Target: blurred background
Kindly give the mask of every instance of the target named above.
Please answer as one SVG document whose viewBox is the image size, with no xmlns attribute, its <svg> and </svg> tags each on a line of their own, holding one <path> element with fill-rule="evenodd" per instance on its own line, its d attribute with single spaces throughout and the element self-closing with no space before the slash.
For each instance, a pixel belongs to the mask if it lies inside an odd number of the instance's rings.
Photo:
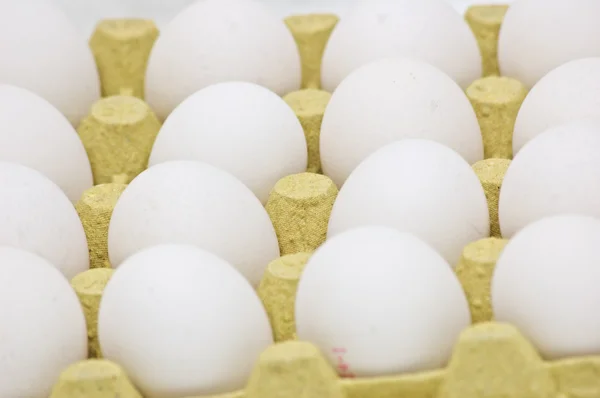
<svg viewBox="0 0 600 398">
<path fill-rule="evenodd" d="M 114 18 L 135 17 L 152 19 L 160 26 L 167 22 L 182 9 L 196 0 L 55 0 L 72 19 L 82 31 L 89 35 L 92 31 L 98 20 L 105 18 Z M 340 16 L 356 2 L 366 0 L 260 0 L 272 8 L 274 12 L 284 17 L 291 14 L 318 12 L 333 12 Z M 448 0 L 461 14 L 470 4 L 478 4 L 509 3 L 513 0 Z"/>
</svg>

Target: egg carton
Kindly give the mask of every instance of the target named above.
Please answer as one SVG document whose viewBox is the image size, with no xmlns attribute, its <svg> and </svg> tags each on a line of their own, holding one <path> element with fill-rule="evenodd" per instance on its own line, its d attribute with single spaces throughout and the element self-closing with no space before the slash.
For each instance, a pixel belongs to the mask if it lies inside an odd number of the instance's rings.
<svg viewBox="0 0 600 398">
<path fill-rule="evenodd" d="M 483 186 L 489 206 L 491 237 L 467 245 L 455 270 L 469 302 L 473 324 L 460 335 L 446 369 L 394 376 L 355 378 L 345 361 L 343 349 L 336 353 L 339 362 L 333 366 L 316 347 L 295 337 L 294 298 L 300 275 L 311 254 L 326 238 L 327 222 L 338 191 L 331 179 L 320 174 L 319 133 L 321 122 L 330 94 L 320 90 L 320 61 L 329 36 L 338 21 L 337 16 L 316 14 L 289 17 L 285 21 L 295 38 L 302 60 L 302 90 L 287 95 L 283 98 L 295 111 L 305 132 L 309 156 L 307 172 L 286 177 L 276 184 L 265 207 L 276 230 L 282 256 L 268 265 L 258 290 L 271 322 L 276 343 L 260 356 L 244 390 L 204 398 L 322 398 L 480 398 L 600 398 L 600 357 L 582 357 L 549 362 L 542 359 L 531 343 L 512 326 L 494 322 L 490 300 L 490 284 L 495 263 L 506 242 L 501 236 L 498 220 L 498 196 L 503 177 L 512 156 L 511 136 L 517 112 L 527 93 L 526 88 L 516 80 L 499 76 L 497 57 L 497 36 L 507 5 L 472 6 L 464 15 L 477 39 L 482 55 L 484 77 L 467 88 L 466 93 L 475 110 L 483 135 L 485 159 L 472 165 Z M 108 227 L 113 208 L 128 182 L 147 167 L 148 155 L 161 123 L 144 100 L 144 76 L 148 57 L 159 32 L 152 20 L 102 20 L 98 25 L 90 41 L 101 79 L 103 98 L 95 104 L 77 129 L 91 162 L 95 186 L 84 193 L 76 207 L 85 230 L 90 252 L 90 269 L 70 281 L 82 304 L 88 328 L 89 359 L 75 364 L 63 371 L 53 390 L 51 398 L 134 398 L 142 396 L 119 365 L 103 358 L 97 339 L 98 309 L 103 290 L 113 273 L 108 258 L 107 241 Z"/>
</svg>

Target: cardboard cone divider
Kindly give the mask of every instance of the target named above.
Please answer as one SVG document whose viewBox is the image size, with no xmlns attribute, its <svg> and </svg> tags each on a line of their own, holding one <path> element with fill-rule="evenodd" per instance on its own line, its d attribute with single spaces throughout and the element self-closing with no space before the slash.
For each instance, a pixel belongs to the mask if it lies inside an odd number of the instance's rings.
<svg viewBox="0 0 600 398">
<path fill-rule="evenodd" d="M 127 94 L 106 97 L 101 99 L 93 105 L 88 116 L 83 119 L 77 130 L 88 155 L 92 169 L 95 184 L 111 183 L 116 175 L 127 175 L 130 180 L 147 168 L 149 156 L 156 137 L 161 127 L 161 124 L 149 106 L 141 99 L 128 95 L 129 91 L 123 91 Z"/>
<path fill-rule="evenodd" d="M 484 145 L 484 158 L 499 158 L 512 159 L 513 153 L 512 137 L 517 114 L 528 92 L 524 85 L 517 80 L 507 77 L 490 76 L 476 80 L 467 88 L 466 93 L 476 114 L 480 127 Z"/>
<path fill-rule="evenodd" d="M 489 76 L 500 75 L 500 71 L 497 57 L 499 32 L 506 12 L 508 9 L 508 5 L 498 4 L 493 5 L 474 5 L 469 7 L 465 14 L 465 19 L 469 25 L 477 41 L 482 57 L 482 66 L 483 76 Z"/>
<path fill-rule="evenodd" d="M 496 262 L 505 246 L 508 241 L 503 239 L 493 238 L 486 238 L 469 244 L 464 248 L 455 272 L 460 281 L 467 298 L 469 305 L 473 323 L 479 323 L 493 320 L 492 306 L 490 296 L 491 282 Z"/>
<path fill-rule="evenodd" d="M 112 268 L 94 268 L 86 271 L 75 276 L 71 281 L 71 285 L 75 291 L 81 304 L 86 321 L 88 337 L 88 358 L 101 358 L 102 354 L 98 340 L 98 313 L 103 291 L 114 271 Z"/>
<path fill-rule="evenodd" d="M 312 252 L 325 241 L 329 219 L 333 205 L 338 193 L 338 189 L 332 180 L 327 176 L 311 173 L 301 173 L 285 177 L 278 181 L 272 190 L 265 206 L 275 229 L 279 243 L 281 255 L 303 252 Z"/>
<path fill-rule="evenodd" d="M 287 17 L 285 21 L 295 40 L 298 48 L 302 65 L 302 88 L 312 88 L 317 89 L 321 87 L 321 63 L 324 51 L 329 38 L 339 19 L 336 15 L 330 14 L 310 14 L 308 15 L 295 15 Z"/>
<path fill-rule="evenodd" d="M 190 398 L 447 398 L 600 398 L 600 355 L 544 361 L 529 341 L 512 325 L 494 322 L 489 297 L 490 280 L 497 259 L 505 243 L 497 227 L 497 197 L 510 155 L 494 149 L 493 154 L 505 159 L 487 159 L 472 166 L 482 183 L 490 206 L 492 237 L 466 245 L 455 271 L 466 292 L 474 323 L 460 335 L 448 364 L 444 369 L 389 376 L 341 379 L 316 346 L 296 339 L 293 315 L 294 297 L 301 272 L 311 254 L 325 239 L 329 215 L 338 190 L 327 177 L 307 172 L 286 177 L 274 187 L 267 209 L 274 223 L 283 256 L 268 265 L 258 290 L 271 320 L 277 342 L 260 355 L 244 389 L 218 395 Z M 123 21 L 100 22 L 91 42 L 103 81 L 103 91 L 110 96 L 94 109 L 79 131 L 90 156 L 97 185 L 84 194 L 77 207 L 91 245 L 91 269 L 75 277 L 71 283 L 82 302 L 90 332 L 90 356 L 102 356 L 97 341 L 95 325 L 101 294 L 112 273 L 106 249 L 107 228 L 114 205 L 127 183 L 146 167 L 149 151 L 160 124 L 146 104 L 133 96 L 139 95 L 141 73 L 128 73 L 136 68 L 119 69 L 121 64 L 145 65 L 151 45 L 158 33 L 151 22 Z M 120 366 L 105 359 L 93 358 L 73 364 L 62 372 L 53 389 L 51 398 L 137 398 L 141 396 Z M 299 45 L 303 62 L 313 66 L 304 68 L 305 86 L 314 86 L 323 49 L 337 17 L 293 16 L 285 20 Z M 465 16 L 482 45 L 484 64 L 493 65 L 490 59 L 496 56 L 494 43 L 506 6 L 472 6 Z M 502 113 L 495 104 L 507 101 L 498 85 L 519 86 L 514 82 L 495 80 L 476 81 L 474 87 L 486 87 L 486 101 L 471 94 L 473 107 L 487 110 L 477 114 L 482 125 L 482 115 L 496 112 L 493 123 L 501 124 L 502 145 L 493 148 L 507 148 L 516 112 Z M 134 149 L 124 146 L 124 137 L 131 138 L 140 136 L 143 143 Z M 524 93 L 519 87 L 509 101 L 513 111 Z M 320 109 L 313 111 L 316 120 L 323 116 Z M 140 48 L 131 48 L 138 39 Z"/>
<path fill-rule="evenodd" d="M 122 94 L 126 92 L 139 98 L 144 98 L 144 82 L 146 69 L 151 50 L 159 32 L 153 21 L 138 19 L 111 19 L 101 21 L 96 27 L 91 37 L 89 44 L 95 58 L 101 82 L 101 92 L 104 97 Z"/>
<path fill-rule="evenodd" d="M 304 89 L 287 94 L 283 98 L 289 106 L 293 109 L 299 120 L 303 128 L 307 144 L 308 158 L 307 172 L 321 173 L 320 148 L 320 133 L 323 116 L 326 108 L 331 96 L 328 92 L 316 89 Z"/>
<path fill-rule="evenodd" d="M 130 381 L 124 371 L 119 365 L 107 360 L 97 359 L 90 359 L 73 364 L 62 372 L 57 382 L 52 391 L 50 398 L 113 398 L 117 397 L 122 398 L 142 398 L 142 396 L 136 389 Z"/>
<path fill-rule="evenodd" d="M 268 265 L 258 288 L 258 293 L 266 309 L 273 330 L 274 340 L 278 342 L 296 339 L 295 328 L 295 317 L 294 313 L 295 303 L 295 297 L 299 280 L 303 269 L 310 257 L 310 253 L 302 253 L 290 254 L 279 258 L 273 261 Z"/>
<path fill-rule="evenodd" d="M 474 164 L 472 167 L 481 182 L 487 200 L 490 220 L 490 237 L 502 238 L 500 227 L 498 210 L 499 206 L 499 199 L 501 186 L 506 172 L 507 171 L 511 161 L 507 159 L 485 159 Z"/>
<path fill-rule="evenodd" d="M 110 219 L 117 201 L 121 194 L 126 189 L 126 184 L 122 183 L 110 183 L 97 185 L 85 191 L 80 199 L 76 204 L 76 208 L 84 229 L 87 238 L 91 269 L 105 267 L 110 268 L 110 264 L 108 254 L 108 232 Z"/>
</svg>

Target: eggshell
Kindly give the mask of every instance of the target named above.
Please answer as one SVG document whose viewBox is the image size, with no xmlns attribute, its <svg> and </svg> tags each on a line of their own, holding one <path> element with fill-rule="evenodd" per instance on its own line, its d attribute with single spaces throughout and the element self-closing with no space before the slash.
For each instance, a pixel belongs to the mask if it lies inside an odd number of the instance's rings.
<svg viewBox="0 0 600 398">
<path fill-rule="evenodd" d="M 344 80 L 333 94 L 323 117 L 320 140 L 321 161 L 324 173 L 341 186 L 352 171 L 367 156 L 384 145 L 406 138 L 424 138 L 439 142 L 457 151 L 471 164 L 483 158 L 483 143 L 479 126 L 475 113 L 466 95 L 456 83 L 440 70 L 424 62 L 408 59 L 384 59 L 369 64 L 355 71 Z"/>
<path fill-rule="evenodd" d="M 18 163 L 37 170 L 53 181 L 62 189 L 72 202 L 79 201 L 84 191 L 94 186 L 90 163 L 84 147 L 75 129 L 66 118 L 48 102 L 39 96 L 27 90 L 12 85 L 0 85 L 0 143 L 0 160 Z"/>
<path fill-rule="evenodd" d="M 348 75 L 361 66 L 382 58 L 393 57 L 406 57 L 417 58 L 434 65 L 449 75 L 464 89 L 472 82 L 481 77 L 482 70 L 481 56 L 474 36 L 462 16 L 445 0 L 370 0 L 360 1 L 341 18 L 331 35 L 325 50 L 322 63 L 322 85 L 325 90 L 333 92 Z"/>
<path fill-rule="evenodd" d="M 272 13 L 260 2 L 252 0 L 200 0 L 187 7 L 162 29 L 150 55 L 145 83 L 146 99 L 160 119 L 165 119 L 175 107 L 191 94 L 211 84 L 229 81 L 245 81 L 260 84 L 280 95 L 299 89 L 301 82 L 301 65 L 298 50 L 293 38 L 282 19 Z"/>
<path fill-rule="evenodd" d="M 550 128 L 527 143 L 511 163 L 504 177 L 499 197 L 499 215 L 500 227 L 503 237 L 509 238 L 526 225 L 545 217 L 566 213 L 573 213 L 600 217 L 600 160 L 600 120 L 588 119 L 572 121 Z"/>
<path fill-rule="evenodd" d="M 69 279 L 89 268 L 89 255 L 85 232 L 74 206 L 57 185 L 37 171 L 16 163 L 0 162 L 0 221 L 0 245 L 15 247 L 34 253 L 46 259 L 56 267 Z"/>
<path fill-rule="evenodd" d="M 216 394 L 237 390 L 243 387 L 260 353 L 274 342 L 267 315 L 256 293 L 241 274 L 225 261 L 215 255 L 193 246 L 167 244 L 148 248 L 130 257 L 117 269 L 105 289 L 100 305 L 98 325 L 100 343 L 105 357 L 122 365 L 134 383 L 146 397 L 177 397 Z"/>
<path fill-rule="evenodd" d="M 527 226 L 514 236 L 508 243 L 497 262 L 492 282 L 492 303 L 496 321 L 512 323 L 534 344 L 546 359 L 592 355 L 600 355 L 600 320 L 597 316 L 600 300 L 600 269 L 598 265 L 600 261 L 600 221 L 595 217 L 565 214 L 542 219 Z"/>
<path fill-rule="evenodd" d="M 387 145 L 364 160 L 354 171 L 341 189 L 334 204 L 328 226 L 328 238 L 354 227 L 369 225 L 384 225 L 415 234 L 434 248 L 453 266 L 457 264 L 464 246 L 469 243 L 489 236 L 489 217 L 487 201 L 481 183 L 472 168 L 454 151 L 436 142 L 427 140 L 408 139 Z"/>
<path fill-rule="evenodd" d="M 278 180 L 288 175 L 304 172 L 307 167 L 307 144 L 301 124 L 291 108 L 278 95 L 263 87 L 252 83 L 240 82 L 229 82 L 212 85 L 195 93 L 182 102 L 170 115 L 160 130 L 153 147 L 149 162 L 150 166 L 170 160 L 199 160 L 226 170 L 246 184 L 262 202 L 266 203 L 269 193 Z"/>
<path fill-rule="evenodd" d="M 588 118 L 600 118 L 600 57 L 596 58 L 589 58 L 572 61 L 554 69 L 538 82 L 529 93 L 522 104 L 516 119 L 513 134 L 513 151 L 515 156 L 525 144 L 536 136 L 549 128 L 572 120 Z"/>
<path fill-rule="evenodd" d="M 518 0 L 511 3 L 504 17 L 498 40 L 498 59 L 501 74 L 519 80 L 530 88 L 551 70 L 565 63 L 576 59 L 600 56 L 600 25 L 597 20 L 600 13 L 600 3 L 596 0 Z"/>
<path fill-rule="evenodd" d="M 298 287 L 295 312 L 298 338 L 316 344 L 342 376 L 373 377 L 442 368 L 447 363 L 459 333 L 470 324 L 470 315 L 465 295 L 449 264 L 432 248 L 411 234 L 399 232 L 389 227 L 369 226 L 347 231 L 325 242 L 310 258 L 302 274 Z"/>
<path fill-rule="evenodd" d="M 0 66 L 0 83 L 10 84 L 25 88 L 43 97 L 59 110 L 76 126 L 83 117 L 88 113 L 91 106 L 100 96 L 100 84 L 97 70 L 92 53 L 87 44 L 85 36 L 79 32 L 63 12 L 51 0 L 0 1 L 0 52 L 2 59 Z M 36 117 L 30 113 L 28 117 Z"/>
<path fill-rule="evenodd" d="M 205 163 L 193 161 L 172 161 L 159 164 L 148 169 L 136 177 L 121 194 L 113 211 L 108 234 L 108 248 L 110 261 L 113 267 L 118 267 L 128 257 L 141 249 L 163 243 L 178 243 L 195 245 L 218 255 L 236 267 L 252 284 L 257 286 L 268 263 L 280 255 L 276 234 L 267 212 L 256 197 L 244 184 L 228 173 Z"/>
<path fill-rule="evenodd" d="M 78 298 L 67 280 L 54 265 L 39 256 L 20 249 L 3 246 L 0 249 L 0 323 L 3 327 L 0 342 L 0 372 L 2 376 L 0 384 L 0 397 L 20 397 L 43 398 L 49 397 L 53 386 L 62 370 L 73 363 L 87 358 L 87 335 L 85 319 Z"/>
</svg>

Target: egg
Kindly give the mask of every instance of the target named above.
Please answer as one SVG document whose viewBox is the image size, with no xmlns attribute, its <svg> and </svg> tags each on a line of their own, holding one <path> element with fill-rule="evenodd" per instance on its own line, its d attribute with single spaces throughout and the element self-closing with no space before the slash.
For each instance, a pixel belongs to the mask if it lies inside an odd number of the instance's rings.
<svg viewBox="0 0 600 398">
<path fill-rule="evenodd" d="M 385 225 L 414 234 L 438 251 L 454 267 L 459 260 L 463 247 L 469 243 L 489 236 L 489 214 L 485 194 L 477 176 L 468 163 L 454 151 L 434 141 L 415 139 L 407 139 L 390 144 L 373 153 L 355 169 L 341 189 L 333 206 L 327 232 L 328 238 L 355 227 L 370 225 Z"/>
<path fill-rule="evenodd" d="M 349 230 L 326 241 L 310 258 L 300 278 L 296 298 L 295 313 L 298 338 L 316 344 L 342 376 L 372 377 L 428 370 L 445 367 L 459 333 L 471 323 L 466 297 L 451 267 L 435 250 L 412 234 L 400 232 L 389 227 L 366 226 Z"/>
<path fill-rule="evenodd" d="M 73 363 L 87 358 L 87 336 L 86 323 L 78 298 L 67 280 L 54 265 L 41 257 L 21 249 L 0 246 L 0 323 L 3 327 L 0 342 L 0 371 L 2 381 L 0 385 L 0 397 L 18 397 L 45 398 L 49 397 L 53 386 L 62 370 Z"/>
<path fill-rule="evenodd" d="M 19 163 L 39 171 L 58 185 L 73 203 L 79 200 L 84 191 L 94 186 L 90 163 L 84 147 L 76 131 L 69 121 L 59 111 L 43 98 L 27 90 L 14 86 L 0 84 L 0 126 L 4 127 L 0 131 L 0 160 Z"/>
<path fill-rule="evenodd" d="M 149 57 L 145 83 L 146 99 L 159 118 L 165 119 L 178 104 L 191 94 L 211 84 L 230 81 L 246 81 L 262 85 L 280 95 L 299 89 L 301 82 L 301 65 L 298 50 L 293 37 L 283 21 L 260 2 L 252 0 L 200 0 L 187 7 L 162 29 Z"/>
<path fill-rule="evenodd" d="M 0 162 L 0 220 L 0 246 L 8 246 L 20 248 L 43 257 L 55 266 L 69 279 L 89 268 L 89 255 L 85 232 L 74 206 L 57 185 L 37 171 L 16 163 Z"/>
<path fill-rule="evenodd" d="M 511 163 L 505 175 L 499 197 L 499 219 L 502 236 L 509 239 L 526 225 L 543 218 L 564 213 L 574 213 L 600 217 L 600 187 L 598 183 L 600 179 L 600 119 L 585 119 L 568 122 L 549 129 L 526 144 Z"/>
<path fill-rule="evenodd" d="M 529 141 L 539 134 L 549 128 L 572 120 L 586 118 L 600 118 L 600 57 L 596 58 L 589 58 L 572 61 L 554 69 L 540 80 L 531 90 L 522 104 L 515 122 L 513 136 L 513 151 L 515 155 Z"/>
<path fill-rule="evenodd" d="M 216 394 L 237 390 L 244 386 L 260 353 L 273 343 L 272 333 L 266 312 L 258 296 L 242 275 L 226 261 L 200 248 L 185 245 L 165 244 L 151 247 L 132 255 L 117 269 L 105 289 L 100 304 L 98 319 L 99 340 L 105 357 L 122 365 L 134 383 L 146 397 L 178 397 Z"/>
<path fill-rule="evenodd" d="M 253 83 L 241 82 L 229 82 L 212 85 L 197 92 L 186 99 L 172 112 L 163 125 L 153 146 L 149 161 L 150 166 L 170 160 L 199 160 L 228 171 L 247 185 L 262 202 L 266 203 L 271 190 L 278 180 L 288 175 L 304 172 L 307 167 L 307 145 L 302 126 L 293 111 L 282 98 L 269 90 Z"/>
<path fill-rule="evenodd" d="M 475 37 L 461 15 L 449 4 L 443 0 L 394 0 L 372 0 L 359 2 L 342 17 L 330 37 L 323 56 L 321 76 L 322 85 L 325 90 L 333 92 L 346 77 L 359 67 L 382 58 L 395 57 L 406 57 L 417 58 L 434 65 L 446 73 L 464 89 L 475 80 L 481 77 L 482 71 L 481 57 Z"/>
<path fill-rule="evenodd" d="M 2 59 L 0 66 L 0 82 L 25 88 L 43 97 L 65 115 L 73 125 L 77 125 L 82 118 L 88 113 L 91 106 L 100 96 L 100 84 L 97 70 L 92 53 L 87 44 L 86 39 L 73 25 L 63 12 L 52 2 L 47 0 L 0 1 L 0 52 Z M 25 117 L 36 118 L 33 110 Z"/>
<path fill-rule="evenodd" d="M 471 164 L 483 158 L 483 143 L 479 126 L 474 110 L 461 88 L 444 73 L 429 64 L 416 60 L 395 58 L 376 61 L 360 68 L 348 76 L 334 92 L 324 114 L 321 128 L 320 145 L 322 169 L 340 187 L 352 171 L 367 156 L 384 145 L 406 138 L 423 138 L 437 141 L 457 151 Z"/>
<path fill-rule="evenodd" d="M 537 348 L 546 359 L 600 354 L 600 320 L 596 315 L 600 308 L 600 271 L 598 267 L 600 260 L 600 220 L 589 216 L 562 214 L 541 219 L 526 226 L 509 241 L 498 259 L 492 279 L 491 294 L 494 316 L 497 321 L 514 324 Z"/>
<path fill-rule="evenodd" d="M 178 243 L 195 245 L 218 255 L 233 265 L 254 285 L 258 285 L 268 263 L 279 256 L 279 248 L 275 230 L 265 209 L 253 193 L 241 182 L 227 172 L 205 163 L 193 161 L 172 161 L 156 165 L 139 174 L 122 193 L 116 204 L 109 224 L 108 239 L 109 258 L 113 267 L 118 267 L 128 257 L 141 249 L 163 243 Z"/>
<path fill-rule="evenodd" d="M 506 13 L 499 33 L 498 44 L 498 59 L 501 75 L 518 79 L 527 86 L 531 87 L 553 69 L 567 62 L 582 58 L 600 56 L 600 26 L 597 22 L 600 11 L 600 3 L 596 0 L 519 0 L 512 2 Z"/>
</svg>

